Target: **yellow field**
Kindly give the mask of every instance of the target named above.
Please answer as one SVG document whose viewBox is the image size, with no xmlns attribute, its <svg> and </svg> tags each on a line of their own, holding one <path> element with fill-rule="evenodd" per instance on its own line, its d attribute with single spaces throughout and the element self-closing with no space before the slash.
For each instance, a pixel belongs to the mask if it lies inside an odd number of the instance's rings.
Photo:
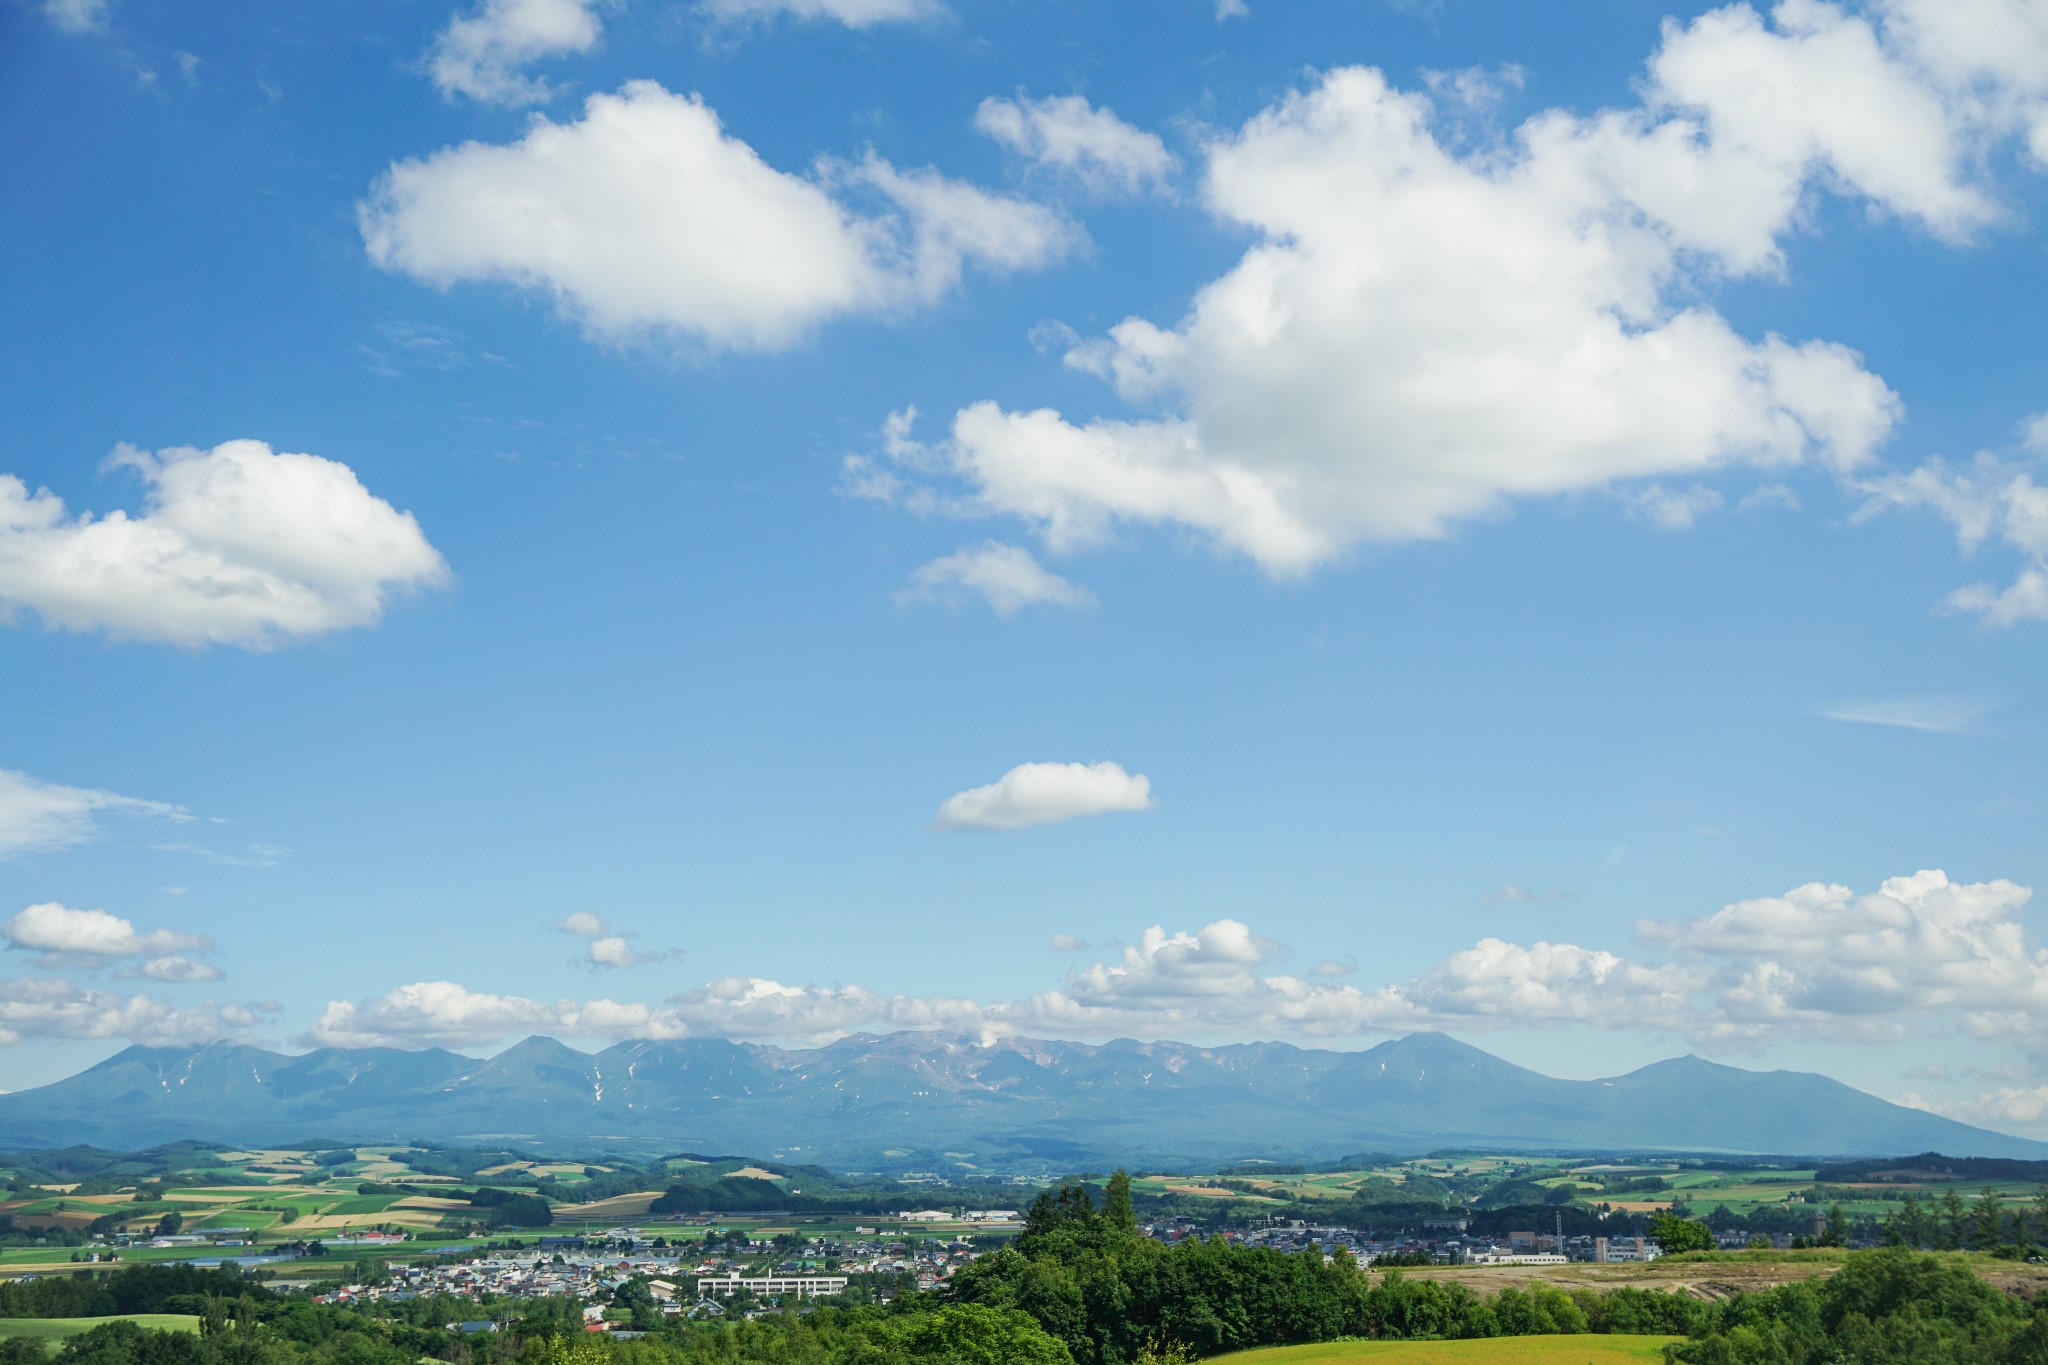
<svg viewBox="0 0 2048 1365">
<path fill-rule="evenodd" d="M 409 1228 L 416 1231 L 437 1230 L 444 1226 L 441 1214 L 423 1210 L 394 1207 L 385 1213 L 325 1214 L 303 1216 L 288 1227 L 290 1231 L 332 1231 L 389 1226 Z M 459 1206 L 465 1208 L 472 1207 L 465 1203 Z"/>
<path fill-rule="evenodd" d="M 1610 1335 L 1568 1335 L 1429 1342 L 1351 1342 L 1261 1349 L 1214 1358 L 1235 1365 L 1654 1365 L 1662 1360 L 1662 1346 L 1684 1338 Z"/>
<path fill-rule="evenodd" d="M 1215 1186 L 1167 1182 L 1163 1188 L 1172 1193 L 1222 1199 L 1243 1198 L 1248 1197 L 1235 1191 Z"/>
<path fill-rule="evenodd" d="M 747 1178 L 773 1181 L 779 1178 L 772 1172 L 756 1166 L 748 1166 L 733 1171 L 729 1174 L 733 1178 Z"/>
<path fill-rule="evenodd" d="M 585 1204 L 559 1206 L 555 1211 L 555 1221 L 573 1221 L 580 1218 L 598 1219 L 642 1216 L 648 1213 L 653 1202 L 662 1195 L 659 1190 L 625 1194 Z"/>
</svg>

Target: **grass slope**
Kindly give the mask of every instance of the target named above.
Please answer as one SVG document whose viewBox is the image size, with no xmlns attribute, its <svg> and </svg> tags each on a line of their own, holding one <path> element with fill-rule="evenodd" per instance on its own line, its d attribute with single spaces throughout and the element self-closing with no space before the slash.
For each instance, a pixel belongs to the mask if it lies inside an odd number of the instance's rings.
<svg viewBox="0 0 2048 1365">
<path fill-rule="evenodd" d="M 135 1314 L 123 1316 L 43 1319 L 0 1319 L 0 1337 L 24 1337 L 42 1341 L 51 1345 L 106 1323 L 125 1320 L 134 1322 L 142 1328 L 154 1330 L 176 1330 L 197 1332 L 199 1320 L 196 1316 L 183 1314 Z"/>
<path fill-rule="evenodd" d="M 1420 1342 L 1347 1342 L 1261 1349 L 1214 1358 L 1232 1365 L 1656 1365 L 1662 1361 L 1662 1346 L 1684 1338 L 1655 1336 L 1598 1335 L 1587 1334 Z"/>
</svg>

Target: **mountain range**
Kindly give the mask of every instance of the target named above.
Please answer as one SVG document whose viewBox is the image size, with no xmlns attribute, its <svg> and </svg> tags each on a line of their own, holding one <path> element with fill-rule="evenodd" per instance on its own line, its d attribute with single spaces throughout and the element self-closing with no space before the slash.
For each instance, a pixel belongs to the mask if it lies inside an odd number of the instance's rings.
<svg viewBox="0 0 2048 1365">
<path fill-rule="evenodd" d="M 1417 1153 L 1450 1148 L 1525 1151 L 1729 1152 L 1819 1156 L 1876 1156 L 1935 1150 L 1953 1155 L 2048 1158 L 2048 1146 L 1896 1105 L 1814 1073 L 1749 1071 L 1682 1056 L 1606 1080 L 1549 1078 L 1441 1034 L 1420 1033 L 1354 1053 L 1263 1043 L 1211 1047 L 1123 1040 L 1099 1044 L 906 1032 L 853 1035 L 810 1050 L 710 1039 L 624 1042 L 592 1055 L 539 1036 L 482 1060 L 443 1050 L 327 1049 L 292 1056 L 232 1042 L 173 1048 L 134 1046 L 64 1081 L 0 1097 L 0 1144 L 17 1149 L 85 1143 L 127 1149 L 183 1138 L 251 1145 L 318 1137 L 353 1142 L 424 1140 L 761 1153 L 842 1166 L 885 1166 L 919 1154 L 1062 1163 L 1325 1159 L 1356 1152 Z"/>
</svg>

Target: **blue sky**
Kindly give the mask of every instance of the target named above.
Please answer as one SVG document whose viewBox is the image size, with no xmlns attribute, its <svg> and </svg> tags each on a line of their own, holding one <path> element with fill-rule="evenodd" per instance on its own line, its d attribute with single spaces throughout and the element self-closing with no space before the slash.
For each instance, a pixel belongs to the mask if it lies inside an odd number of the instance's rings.
<svg viewBox="0 0 2048 1365">
<path fill-rule="evenodd" d="M 1016 4 L 926 0 L 314 5 L 251 19 L 138 0 L 0 6 L 9 213 L 0 236 L 0 612 L 1 1086 L 51 1081 L 134 1041 L 489 1047 L 540 1030 L 580 1043 L 704 1033 L 790 1042 L 896 1027 L 1353 1045 L 1432 1026 L 1557 1075 L 1605 1075 L 1687 1049 L 1740 1065 L 1812 1068 L 1990 1126 L 2048 1137 L 2042 674 L 2048 617 L 2048 336 L 2048 5 L 2032 0 L 1708 8 L 1629 3 Z"/>
</svg>

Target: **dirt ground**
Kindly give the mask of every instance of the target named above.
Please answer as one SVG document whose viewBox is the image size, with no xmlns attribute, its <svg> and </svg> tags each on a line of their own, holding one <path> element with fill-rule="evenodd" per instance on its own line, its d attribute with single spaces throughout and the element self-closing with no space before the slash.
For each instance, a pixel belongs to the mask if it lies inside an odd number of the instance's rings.
<svg viewBox="0 0 2048 1365">
<path fill-rule="evenodd" d="M 1711 1301 L 1724 1301 L 1738 1292 L 1754 1291 L 1832 1274 L 1842 1266 L 1837 1261 L 1729 1261 L 1626 1264 L 1573 1263 L 1561 1266 L 1489 1266 L 1416 1268 L 1399 1272 L 1418 1278 L 1455 1280 L 1482 1295 L 1541 1282 L 1564 1288 L 1608 1289 L 1626 1287 L 1682 1292 Z M 2003 1262 L 1979 1262 L 1972 1266 L 1981 1277 L 2000 1288 L 2033 1299 L 2048 1293 L 2048 1266 Z"/>
</svg>

